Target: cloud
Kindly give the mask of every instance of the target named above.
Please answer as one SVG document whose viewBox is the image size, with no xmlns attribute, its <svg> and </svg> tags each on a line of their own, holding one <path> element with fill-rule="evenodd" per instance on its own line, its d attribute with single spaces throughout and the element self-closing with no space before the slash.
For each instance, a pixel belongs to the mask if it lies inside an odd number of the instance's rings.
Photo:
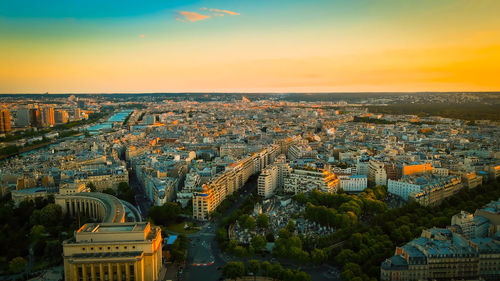
<svg viewBox="0 0 500 281">
<path fill-rule="evenodd" d="M 180 11 L 179 14 L 183 16 L 186 20 L 193 22 L 198 21 L 205 20 L 211 17 L 210 15 L 205 15 L 194 12 L 186 11 Z M 178 18 L 177 16 L 176 19 Z"/>
<path fill-rule="evenodd" d="M 139 37 L 141 38 L 145 38 L 146 37 L 145 34 L 140 34 Z"/>
<path fill-rule="evenodd" d="M 230 16 L 239 15 L 241 14 L 239 13 L 227 10 L 216 9 L 212 8 L 202 7 L 200 10 L 208 12 L 208 14 L 201 14 L 196 12 L 188 11 L 181 11 L 176 15 L 175 16 L 175 20 L 182 22 L 186 20 L 190 21 L 191 22 L 199 21 L 208 19 L 212 17 L 222 17 L 226 15 L 232 15 Z"/>
<path fill-rule="evenodd" d="M 201 10 L 207 10 L 214 13 L 219 14 L 225 14 L 223 13 L 230 15 L 240 15 L 240 13 L 235 12 L 227 10 L 216 9 L 212 8 L 202 7 Z"/>
</svg>

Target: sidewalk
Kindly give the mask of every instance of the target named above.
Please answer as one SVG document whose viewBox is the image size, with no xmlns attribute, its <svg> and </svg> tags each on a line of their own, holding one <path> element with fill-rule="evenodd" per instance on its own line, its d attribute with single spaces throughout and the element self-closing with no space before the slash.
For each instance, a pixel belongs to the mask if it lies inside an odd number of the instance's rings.
<svg viewBox="0 0 500 281">
<path fill-rule="evenodd" d="M 167 268 L 167 266 L 166 265 L 162 265 L 162 266 L 159 273 L 159 280 L 166 280 L 166 276 L 168 271 Z"/>
<path fill-rule="evenodd" d="M 178 268 L 180 265 L 176 263 L 167 263 L 164 267 L 166 270 L 165 274 L 163 279 L 159 279 L 162 280 L 172 280 L 172 281 L 176 280 L 180 280 L 177 276 Z"/>
</svg>

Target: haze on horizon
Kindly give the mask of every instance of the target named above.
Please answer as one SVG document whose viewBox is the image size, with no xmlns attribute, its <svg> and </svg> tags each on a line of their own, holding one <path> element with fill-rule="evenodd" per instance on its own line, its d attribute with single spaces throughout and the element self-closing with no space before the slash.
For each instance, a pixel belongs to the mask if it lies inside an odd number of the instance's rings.
<svg viewBox="0 0 500 281">
<path fill-rule="evenodd" d="M 133 0 L 83 1 L 78 2 L 59 0 L 49 1 L 20 0 L 0 2 L 0 93 L 23 93 L 206 92 L 395 92 L 444 91 L 500 91 L 500 18 L 497 14 L 500 9 L 500 1 L 492 0 L 418 0 L 373 0 L 351 1 L 330 0 L 306 1 L 282 1 L 247 0 L 237 1 L 152 0 L 145 3 Z"/>
</svg>

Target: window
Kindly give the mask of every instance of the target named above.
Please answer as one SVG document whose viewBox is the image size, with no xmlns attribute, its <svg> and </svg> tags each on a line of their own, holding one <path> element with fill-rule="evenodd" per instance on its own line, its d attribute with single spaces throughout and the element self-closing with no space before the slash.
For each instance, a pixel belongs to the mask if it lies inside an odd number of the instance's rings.
<svg viewBox="0 0 500 281">
<path fill-rule="evenodd" d="M 83 251 L 87 250 L 85 249 L 87 248 L 82 248 Z"/>
</svg>

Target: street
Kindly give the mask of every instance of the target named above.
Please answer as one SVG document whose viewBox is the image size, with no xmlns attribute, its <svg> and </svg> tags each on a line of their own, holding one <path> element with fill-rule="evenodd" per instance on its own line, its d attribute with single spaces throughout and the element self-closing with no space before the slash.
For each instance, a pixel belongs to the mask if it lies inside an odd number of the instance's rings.
<svg viewBox="0 0 500 281">
<path fill-rule="evenodd" d="M 226 262 L 234 259 L 221 252 L 216 241 L 215 236 L 219 223 L 223 218 L 227 217 L 240 207 L 245 200 L 257 187 L 257 177 L 251 177 L 243 188 L 244 190 L 238 198 L 236 203 L 230 208 L 215 222 L 208 222 L 204 224 L 199 232 L 188 235 L 191 240 L 188 250 L 187 264 L 183 274 L 179 280 L 191 281 L 202 280 L 219 280 L 221 277 L 221 272 L 220 268 L 226 264 Z M 211 264 L 209 265 L 202 265 L 204 264 Z"/>
<path fill-rule="evenodd" d="M 137 208 L 141 214 L 143 219 L 147 216 L 147 212 L 152 205 L 150 201 L 146 198 L 144 189 L 143 188 L 138 181 L 136 175 L 134 171 L 129 170 L 129 185 L 133 190 L 135 194 L 135 198 L 136 204 L 135 204 Z"/>
</svg>

